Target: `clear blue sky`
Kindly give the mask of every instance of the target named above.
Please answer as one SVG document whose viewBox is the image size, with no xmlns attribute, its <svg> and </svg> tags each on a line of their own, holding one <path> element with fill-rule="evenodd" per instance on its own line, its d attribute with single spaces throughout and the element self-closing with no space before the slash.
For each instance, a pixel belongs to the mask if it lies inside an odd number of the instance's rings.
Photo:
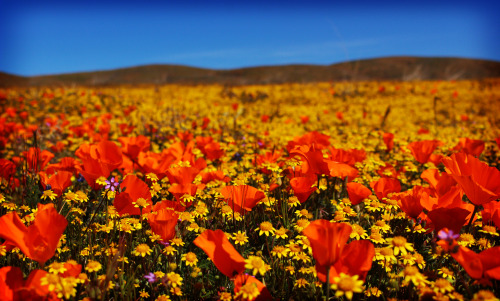
<svg viewBox="0 0 500 301">
<path fill-rule="evenodd" d="M 178 64 L 217 69 L 225 69 L 252 66 L 302 63 L 307 64 L 330 64 L 348 60 L 390 56 L 438 56 L 476 58 L 500 61 L 500 1 L 494 1 L 357 1 L 328 2 L 316 1 L 209 1 L 144 1 L 145 5 L 131 0 L 115 1 L 84 1 L 0 0 L 0 71 L 21 75 L 37 75 L 112 69 L 147 64 Z"/>
</svg>

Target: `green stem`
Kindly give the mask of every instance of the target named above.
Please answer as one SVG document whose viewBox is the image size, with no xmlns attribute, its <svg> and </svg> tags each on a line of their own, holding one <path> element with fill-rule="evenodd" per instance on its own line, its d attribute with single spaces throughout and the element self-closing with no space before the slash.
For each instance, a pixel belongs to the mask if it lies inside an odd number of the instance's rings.
<svg viewBox="0 0 500 301">
<path fill-rule="evenodd" d="M 330 276 L 329 274 L 330 268 L 330 266 L 328 266 L 326 270 L 326 278 L 327 290 L 326 299 L 327 301 L 329 300 L 330 290 L 330 278 L 329 280 Z"/>
</svg>

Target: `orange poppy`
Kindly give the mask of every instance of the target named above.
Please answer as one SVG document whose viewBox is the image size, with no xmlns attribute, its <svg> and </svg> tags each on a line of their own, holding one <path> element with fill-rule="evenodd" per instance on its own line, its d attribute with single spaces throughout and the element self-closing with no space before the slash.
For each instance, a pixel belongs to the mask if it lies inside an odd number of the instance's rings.
<svg viewBox="0 0 500 301">
<path fill-rule="evenodd" d="M 366 153 L 364 150 L 352 149 L 346 150 L 342 149 L 338 149 L 330 145 L 327 149 L 328 160 L 347 164 L 351 166 L 354 166 L 356 162 L 363 162 L 366 158 Z"/>
<path fill-rule="evenodd" d="M 491 280 L 492 279 L 500 280 L 500 246 L 493 247 L 485 250 L 478 254 L 466 247 L 460 246 L 457 252 L 451 252 L 452 257 L 461 264 L 470 277 L 476 280 L 481 284 L 492 285 Z"/>
<path fill-rule="evenodd" d="M 43 187 L 45 190 L 48 184 L 51 188 L 58 196 L 61 196 L 65 189 L 69 187 L 72 183 L 71 182 L 72 173 L 67 171 L 60 171 L 55 174 L 51 176 L 50 175 L 50 179 L 45 172 L 39 172 L 40 179 Z"/>
<path fill-rule="evenodd" d="M 460 138 L 458 144 L 452 149 L 454 150 L 468 154 L 472 155 L 476 157 L 479 157 L 484 150 L 485 146 L 485 142 L 482 140 L 476 140 L 468 138 Z"/>
<path fill-rule="evenodd" d="M 335 277 L 338 277 L 342 273 L 353 276 L 358 275 L 360 280 L 365 280 L 367 275 L 371 268 L 375 254 L 374 244 L 367 240 L 356 240 L 347 244 L 342 253 L 340 260 L 335 263 L 329 270 L 330 277 L 329 278 L 331 284 L 333 282 Z M 321 266 L 316 263 L 316 270 L 318 279 L 323 282 L 326 282 L 327 266 Z"/>
<path fill-rule="evenodd" d="M 328 175 L 330 174 L 330 170 L 327 163 L 324 158 L 321 150 L 315 149 L 314 144 L 313 146 L 304 145 L 300 146 L 296 146 L 290 153 L 290 157 L 294 157 L 297 156 L 301 158 L 302 163 L 301 167 L 303 173 L 319 174 Z"/>
<path fill-rule="evenodd" d="M 136 201 L 140 198 L 144 199 L 148 205 L 144 208 L 142 208 L 142 213 L 149 213 L 152 208 L 151 193 L 148 185 L 141 180 L 135 175 L 128 175 L 122 182 L 120 185 L 122 192 L 118 193 L 114 199 L 113 204 L 120 215 L 126 214 L 135 215 L 141 215 L 141 208 L 137 207 L 134 203 Z"/>
<path fill-rule="evenodd" d="M 71 172 L 71 173 L 76 175 L 80 167 L 80 165 L 76 159 L 72 157 L 64 157 L 60 159 L 58 163 L 51 164 L 47 166 L 46 171 L 47 174 L 53 174 L 57 171 L 66 171 Z"/>
<path fill-rule="evenodd" d="M 432 210 L 427 213 L 427 215 L 432 222 L 434 229 L 437 234 L 441 229 L 446 228 L 451 230 L 455 233 L 460 233 L 461 228 L 465 225 L 471 212 L 465 209 L 457 207 L 451 208 L 437 208 Z"/>
<path fill-rule="evenodd" d="M 499 230 L 500 228 L 500 202 L 491 202 L 483 205 L 482 216 L 483 222 L 488 222 L 490 221 L 494 223 Z"/>
<path fill-rule="evenodd" d="M 290 181 L 290 185 L 295 195 L 301 203 L 304 203 L 309 197 L 312 193 L 316 191 L 317 187 L 312 187 L 312 185 L 316 184 L 317 180 L 316 176 L 314 175 L 309 175 L 311 176 L 301 177 L 296 177 L 291 179 Z"/>
<path fill-rule="evenodd" d="M 431 155 L 437 147 L 443 144 L 441 141 L 437 140 L 425 140 L 423 141 L 416 141 L 411 143 L 407 146 L 410 150 L 415 159 L 420 163 L 423 164 L 427 163 L 429 160 Z"/>
<path fill-rule="evenodd" d="M 437 196 L 442 196 L 447 193 L 450 189 L 458 183 L 452 178 L 452 176 L 445 172 L 441 173 L 436 169 L 427 169 L 421 173 L 421 178 L 431 185 Z"/>
<path fill-rule="evenodd" d="M 67 221 L 63 216 L 58 213 L 53 204 L 44 205 L 39 203 L 34 222 L 30 226 L 26 227 L 21 220 L 17 213 L 12 212 L 0 217 L 0 236 L 10 243 L 16 246 L 28 257 L 38 262 L 42 265 L 51 258 L 52 258 L 56 250 L 59 240 L 64 232 L 67 225 Z"/>
<path fill-rule="evenodd" d="M 302 232 L 309 239 L 313 253 L 313 256 L 319 266 L 330 267 L 334 265 L 341 257 L 342 252 L 349 238 L 352 229 L 348 224 L 342 223 L 332 223 L 326 220 L 320 219 L 321 220 L 316 220 L 310 223 Z"/>
<path fill-rule="evenodd" d="M 233 246 L 229 241 L 225 234 L 222 230 L 219 229 L 215 231 L 211 230 L 206 230 L 194 240 L 194 244 L 203 250 L 219 270 L 223 274 L 231 278 L 245 271 L 245 260 Z"/>
<path fill-rule="evenodd" d="M 369 189 L 365 186 L 359 183 L 351 182 L 346 184 L 346 189 L 347 187 L 348 196 L 350 200 L 352 205 L 356 205 L 360 203 L 365 199 L 369 197 L 372 193 L 370 189 Z"/>
<path fill-rule="evenodd" d="M 449 157 L 442 159 L 448 173 L 452 176 L 470 200 L 475 205 L 482 205 L 492 201 L 497 200 L 500 196 L 500 172 L 497 168 L 489 166 L 472 155 L 468 155 L 464 153 L 456 153 Z"/>
<path fill-rule="evenodd" d="M 347 178 L 346 177 L 350 180 L 356 178 L 358 174 L 358 170 L 345 163 L 341 163 L 329 160 L 326 160 L 328 167 L 330 171 L 329 175 L 333 177 L 337 177 L 343 179 Z"/>
<path fill-rule="evenodd" d="M 401 191 L 401 185 L 398 179 L 387 178 L 383 177 L 385 178 L 380 178 L 378 181 L 370 182 L 370 186 L 374 191 L 378 199 L 382 201 L 389 193 L 396 193 Z"/>
<path fill-rule="evenodd" d="M 255 283 L 256 286 L 260 293 L 259 294 L 256 299 L 252 299 L 252 301 L 260 301 L 273 300 L 273 299 L 270 293 L 267 288 L 263 283 L 253 276 L 247 274 L 239 273 L 234 279 L 234 290 L 235 294 L 239 292 L 242 286 L 249 283 Z"/>
<path fill-rule="evenodd" d="M 383 136 L 383 141 L 386 146 L 387 150 L 387 152 L 389 152 L 393 149 L 394 145 L 394 140 L 393 142 L 394 136 L 394 134 L 390 133 L 383 133 L 382 138 Z"/>
<path fill-rule="evenodd" d="M 227 204 L 232 208 L 234 212 L 238 212 L 244 215 L 245 211 L 243 210 L 250 211 L 258 204 L 258 202 L 265 198 L 265 193 L 251 186 L 247 185 L 240 185 L 238 186 L 226 186 L 222 188 L 220 192 L 223 196 Z"/>
<path fill-rule="evenodd" d="M 39 269 L 33 270 L 25 281 L 21 269 L 17 267 L 8 266 L 0 268 L 0 300 L 10 301 L 11 300 L 59 300 L 54 293 L 49 292 L 48 285 L 42 286 L 40 279 L 46 276 L 47 272 Z"/>
<path fill-rule="evenodd" d="M 429 202 L 429 195 L 426 188 L 419 186 L 414 186 L 411 190 L 407 190 L 407 191 L 395 194 L 390 198 L 397 200 L 398 204 L 402 210 L 406 213 L 406 215 L 414 219 L 415 219 L 422 213 L 423 209 L 422 202 L 427 203 Z"/>
<path fill-rule="evenodd" d="M 315 149 L 321 150 L 329 146 L 330 144 L 329 140 L 329 136 L 322 133 L 316 132 L 318 131 L 314 131 L 304 134 L 303 136 L 297 137 L 294 138 L 293 141 L 289 141 L 286 148 L 289 152 L 295 148 L 296 146 L 307 145 L 314 145 Z"/>
<path fill-rule="evenodd" d="M 36 172 L 41 171 L 45 169 L 45 167 L 49 162 L 55 155 L 52 153 L 46 150 L 40 150 L 40 148 L 31 147 L 27 152 L 23 152 L 23 154 L 27 162 L 29 170 Z"/>
<path fill-rule="evenodd" d="M 150 142 L 149 138 L 143 135 L 140 135 L 135 137 L 119 137 L 117 141 L 120 141 L 122 145 L 121 149 L 124 154 L 133 159 L 136 160 L 140 152 L 144 152 L 150 150 Z"/>
<path fill-rule="evenodd" d="M 162 240 L 167 242 L 174 238 L 176 233 L 175 228 L 177 224 L 179 216 L 173 209 L 169 208 L 165 208 L 148 214 L 148 222 L 153 232 L 161 237 Z"/>
</svg>

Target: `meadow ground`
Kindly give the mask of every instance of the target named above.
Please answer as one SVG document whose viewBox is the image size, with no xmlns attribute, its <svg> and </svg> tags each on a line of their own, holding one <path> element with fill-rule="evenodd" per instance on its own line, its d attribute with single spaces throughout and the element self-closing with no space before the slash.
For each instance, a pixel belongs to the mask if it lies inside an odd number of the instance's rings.
<svg viewBox="0 0 500 301">
<path fill-rule="evenodd" d="M 0 299 L 141 300 L 266 300 L 345 299 L 362 300 L 495 300 L 500 291 L 500 170 L 500 80 L 468 81 L 352 82 L 249 86 L 185 85 L 51 88 L 47 87 L 0 89 L 0 238 Z"/>
</svg>

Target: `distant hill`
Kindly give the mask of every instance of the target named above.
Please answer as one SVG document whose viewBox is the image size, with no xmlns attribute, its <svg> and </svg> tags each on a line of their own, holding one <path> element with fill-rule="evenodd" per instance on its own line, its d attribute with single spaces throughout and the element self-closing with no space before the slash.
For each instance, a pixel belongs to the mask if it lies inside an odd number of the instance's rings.
<svg viewBox="0 0 500 301">
<path fill-rule="evenodd" d="M 445 80 L 476 79 L 500 77 L 500 62 L 494 61 L 457 58 L 398 57 L 397 57 L 380 58 L 352 61 L 329 65 L 294 65 L 253 67 L 227 70 L 216 70 L 174 65 L 150 65 L 102 71 L 27 77 L 16 76 L 0 72 L 0 86 L 4 87 L 19 86 L 68 86 L 72 85 L 99 86 L 130 84 L 165 84 L 169 83 L 186 84 L 210 84 L 214 83 L 238 85 L 247 84 L 270 84 L 290 82 L 298 83 L 328 81 L 396 80 L 404 81 L 415 80 Z"/>
</svg>

